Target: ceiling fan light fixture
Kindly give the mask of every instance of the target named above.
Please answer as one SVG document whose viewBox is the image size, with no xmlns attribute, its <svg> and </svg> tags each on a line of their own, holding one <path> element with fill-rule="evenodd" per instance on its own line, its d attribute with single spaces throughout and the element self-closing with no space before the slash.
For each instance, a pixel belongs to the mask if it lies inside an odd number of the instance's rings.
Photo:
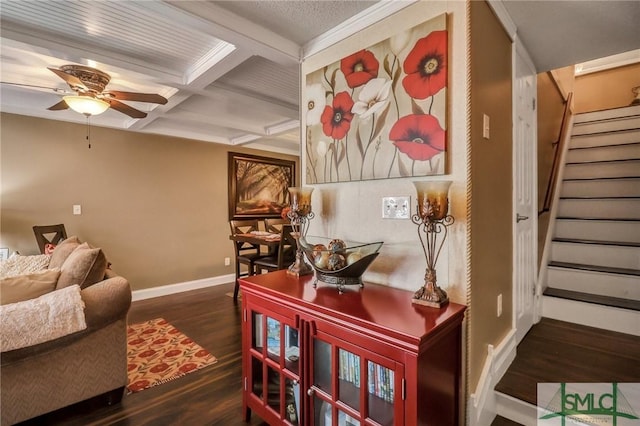
<svg viewBox="0 0 640 426">
<path fill-rule="evenodd" d="M 89 116 L 98 115 L 103 113 L 109 108 L 110 104 L 103 100 L 86 96 L 71 95 L 69 96 L 64 96 L 63 99 L 68 106 L 73 110 L 84 115 Z"/>
</svg>

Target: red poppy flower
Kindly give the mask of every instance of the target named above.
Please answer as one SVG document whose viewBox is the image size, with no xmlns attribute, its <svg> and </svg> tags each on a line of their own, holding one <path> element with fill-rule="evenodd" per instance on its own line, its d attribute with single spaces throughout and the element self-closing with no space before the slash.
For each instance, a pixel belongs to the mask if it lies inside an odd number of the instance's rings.
<svg viewBox="0 0 640 426">
<path fill-rule="evenodd" d="M 145 389 L 150 386 L 150 381 L 148 380 L 139 380 L 128 386 L 129 389 L 133 392 L 139 391 Z"/>
<path fill-rule="evenodd" d="M 169 365 L 165 363 L 161 363 L 154 366 L 150 369 L 150 372 L 154 373 L 158 373 L 167 370 L 169 367 Z"/>
<path fill-rule="evenodd" d="M 323 132 L 328 136 L 338 140 L 344 138 L 350 127 L 350 123 L 353 117 L 351 110 L 354 104 L 353 101 L 347 92 L 340 92 L 334 97 L 332 107 L 326 106 L 322 114 L 321 119 L 323 126 Z"/>
<path fill-rule="evenodd" d="M 187 373 L 195 369 L 196 369 L 197 365 L 194 363 L 187 363 L 180 367 L 179 370 L 182 373 Z"/>
<path fill-rule="evenodd" d="M 403 67 L 407 75 L 403 80 L 403 86 L 406 92 L 413 98 L 420 99 L 424 99 L 435 94 L 447 85 L 447 31 L 434 31 L 427 36 L 417 41 L 415 45 L 405 60 Z"/>
<path fill-rule="evenodd" d="M 345 77 L 347 84 L 351 89 L 363 85 L 378 75 L 379 63 L 371 51 L 366 50 L 362 50 L 342 59 L 340 67 Z"/>
<path fill-rule="evenodd" d="M 144 358 L 149 357 L 155 354 L 156 352 L 155 350 L 149 349 L 140 353 L 139 356 L 140 358 Z"/>
<path fill-rule="evenodd" d="M 431 115 L 409 115 L 399 119 L 392 127 L 389 134 L 389 138 L 399 150 L 413 160 L 425 161 L 430 159 L 445 149 L 445 132 L 440 126 L 437 119 Z"/>
<path fill-rule="evenodd" d="M 196 358 L 197 357 L 205 357 L 209 355 L 209 352 L 207 351 L 208 350 L 202 349 L 195 353 Z"/>
<path fill-rule="evenodd" d="M 182 354 L 182 351 L 178 349 L 174 349 L 166 352 L 164 356 L 167 357 L 174 357 L 178 355 Z"/>
</svg>

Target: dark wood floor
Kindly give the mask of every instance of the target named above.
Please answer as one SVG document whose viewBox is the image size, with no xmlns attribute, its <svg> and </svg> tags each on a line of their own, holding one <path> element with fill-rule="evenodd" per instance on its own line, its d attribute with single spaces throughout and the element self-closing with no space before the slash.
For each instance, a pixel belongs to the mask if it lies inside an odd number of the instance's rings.
<svg viewBox="0 0 640 426">
<path fill-rule="evenodd" d="M 536 405 L 537 383 L 569 383 L 586 382 L 590 383 L 611 382 L 640 382 L 640 337 L 549 319 L 544 317 L 539 324 L 534 325 L 517 348 L 516 358 L 496 387 L 497 391 Z"/>
<path fill-rule="evenodd" d="M 241 419 L 241 387 L 240 302 L 237 306 L 224 294 L 233 290 L 232 285 L 228 284 L 174 295 L 134 302 L 129 314 L 129 322 L 134 323 L 162 317 L 218 358 L 217 363 L 176 380 L 133 394 L 124 396 L 121 403 L 113 406 L 104 406 L 95 401 L 75 405 L 29 421 L 25 425 L 204 425 L 244 425 Z M 254 414 L 250 425 L 266 425 Z"/>
</svg>

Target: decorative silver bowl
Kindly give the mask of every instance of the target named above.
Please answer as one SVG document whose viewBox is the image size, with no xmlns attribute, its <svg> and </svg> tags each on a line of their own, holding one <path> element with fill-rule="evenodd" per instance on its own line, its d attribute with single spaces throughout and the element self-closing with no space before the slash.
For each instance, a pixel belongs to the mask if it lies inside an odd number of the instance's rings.
<svg viewBox="0 0 640 426">
<path fill-rule="evenodd" d="M 323 237 L 307 236 L 300 240 L 300 246 L 306 258 L 314 270 L 315 274 L 314 288 L 318 281 L 329 284 L 337 285 L 338 290 L 341 294 L 347 285 L 357 285 L 363 288 L 362 276 L 366 269 L 377 256 L 383 242 L 364 243 L 334 239 Z"/>
</svg>

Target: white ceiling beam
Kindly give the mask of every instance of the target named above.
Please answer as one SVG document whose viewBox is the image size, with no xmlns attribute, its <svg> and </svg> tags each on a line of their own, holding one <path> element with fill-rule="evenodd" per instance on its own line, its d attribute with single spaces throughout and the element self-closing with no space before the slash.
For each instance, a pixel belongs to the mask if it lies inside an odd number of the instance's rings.
<svg viewBox="0 0 640 426">
<path fill-rule="evenodd" d="M 174 18 L 182 21 L 189 20 L 190 25 L 194 25 L 194 21 L 199 21 L 203 27 L 198 29 L 233 44 L 237 47 L 247 49 L 253 53 L 278 63 L 284 64 L 299 63 L 301 47 L 294 42 L 231 12 L 211 2 L 199 1 L 182 1 L 169 0 L 159 3 L 151 1 L 149 6 L 160 10 L 165 7 L 183 11 Z"/>
</svg>

